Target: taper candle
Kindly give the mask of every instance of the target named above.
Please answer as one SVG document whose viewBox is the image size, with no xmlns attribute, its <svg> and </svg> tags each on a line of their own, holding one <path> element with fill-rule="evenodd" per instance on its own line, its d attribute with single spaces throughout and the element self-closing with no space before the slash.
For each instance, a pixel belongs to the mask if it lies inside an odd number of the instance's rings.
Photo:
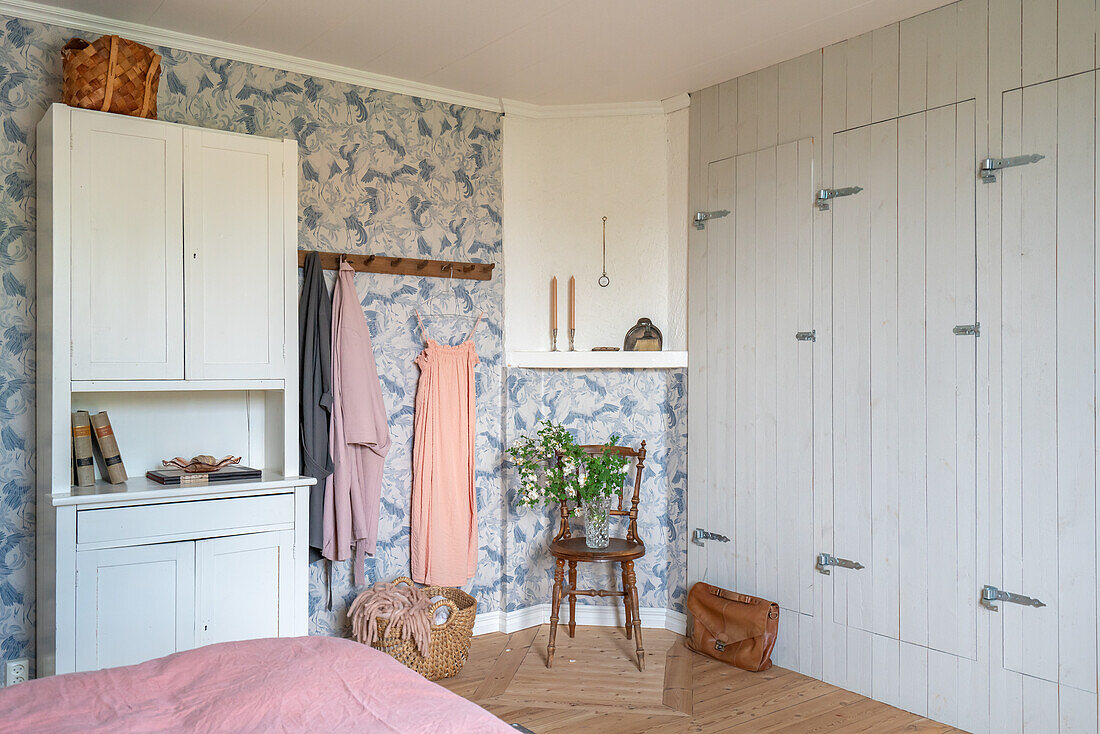
<svg viewBox="0 0 1100 734">
<path fill-rule="evenodd" d="M 550 321 L 551 329 L 555 331 L 558 327 L 557 281 L 556 275 L 551 279 L 550 288 L 550 310 L 551 308 Z"/>
<path fill-rule="evenodd" d="M 572 330 L 576 329 L 575 318 L 575 277 L 571 276 L 569 280 L 569 329 Z"/>
</svg>

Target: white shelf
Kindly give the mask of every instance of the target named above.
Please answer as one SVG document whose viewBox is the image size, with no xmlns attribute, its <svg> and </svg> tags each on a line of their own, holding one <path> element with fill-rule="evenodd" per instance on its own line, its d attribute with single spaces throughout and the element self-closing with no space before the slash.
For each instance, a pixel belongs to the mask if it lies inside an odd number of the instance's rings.
<svg viewBox="0 0 1100 734">
<path fill-rule="evenodd" d="M 687 366 L 687 351 L 637 351 L 631 352 L 561 351 L 557 352 L 543 351 L 515 351 L 506 353 L 508 367 L 540 369 L 663 369 L 682 368 Z"/>
<path fill-rule="evenodd" d="M 130 477 L 125 483 L 113 485 L 99 478 L 94 486 L 80 487 L 72 486 L 68 494 L 53 494 L 52 501 L 53 506 L 72 505 L 91 505 L 142 502 L 214 495 L 260 493 L 278 489 L 289 489 L 299 486 L 309 486 L 315 483 L 314 478 L 297 476 L 287 477 L 277 472 L 265 470 L 258 479 L 195 485 L 164 485 L 149 479 L 143 475 Z"/>
<path fill-rule="evenodd" d="M 236 380 L 88 380 L 71 382 L 71 391 L 77 393 L 106 392 L 216 391 L 279 390 L 284 389 L 284 379 L 238 379 Z"/>
</svg>

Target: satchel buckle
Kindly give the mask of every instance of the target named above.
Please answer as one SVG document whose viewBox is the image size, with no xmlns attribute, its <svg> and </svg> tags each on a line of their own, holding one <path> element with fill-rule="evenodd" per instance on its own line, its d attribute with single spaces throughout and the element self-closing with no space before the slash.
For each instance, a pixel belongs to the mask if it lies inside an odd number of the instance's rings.
<svg viewBox="0 0 1100 734">
<path fill-rule="evenodd" d="M 715 647 L 716 651 L 720 652 L 724 651 L 726 647 L 726 643 L 717 639 L 715 642 Z"/>
</svg>

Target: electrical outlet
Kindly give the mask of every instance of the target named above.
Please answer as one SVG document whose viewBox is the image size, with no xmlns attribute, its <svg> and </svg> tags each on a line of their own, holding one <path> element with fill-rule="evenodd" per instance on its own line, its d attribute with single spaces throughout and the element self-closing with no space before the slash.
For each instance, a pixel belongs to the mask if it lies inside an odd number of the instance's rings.
<svg viewBox="0 0 1100 734">
<path fill-rule="evenodd" d="M 6 661 L 4 672 L 4 686 L 10 686 L 19 683 L 25 682 L 30 679 L 29 670 L 29 661 L 26 657 L 19 659 Z"/>
</svg>

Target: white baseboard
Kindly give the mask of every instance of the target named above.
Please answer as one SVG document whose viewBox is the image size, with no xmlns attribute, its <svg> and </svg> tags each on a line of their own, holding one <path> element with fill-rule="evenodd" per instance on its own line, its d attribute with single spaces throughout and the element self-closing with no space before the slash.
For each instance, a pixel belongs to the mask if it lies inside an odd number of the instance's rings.
<svg viewBox="0 0 1100 734">
<path fill-rule="evenodd" d="M 540 604 L 506 612 L 501 610 L 478 613 L 475 620 L 473 634 L 478 635 L 495 632 L 510 633 L 523 629 L 548 623 L 550 616 L 550 604 Z M 577 604 L 577 624 L 593 626 L 624 626 L 626 613 L 622 607 L 609 605 L 600 606 Z M 642 607 L 640 611 L 640 623 L 643 628 L 667 629 L 683 635 L 686 630 L 686 615 L 672 610 L 654 607 Z M 568 605 L 563 603 L 559 615 L 559 623 L 568 622 Z"/>
</svg>

